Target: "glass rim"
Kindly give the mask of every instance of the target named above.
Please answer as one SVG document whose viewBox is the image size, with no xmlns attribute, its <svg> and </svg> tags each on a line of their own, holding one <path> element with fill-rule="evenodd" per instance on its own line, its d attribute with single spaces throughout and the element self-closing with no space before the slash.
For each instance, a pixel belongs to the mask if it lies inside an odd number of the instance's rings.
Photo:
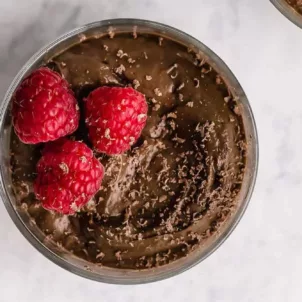
<svg viewBox="0 0 302 302">
<path fill-rule="evenodd" d="M 282 15 L 286 17 L 286 18 L 297 26 L 301 28 L 302 28 L 302 15 L 300 14 L 284 0 L 270 0 L 273 5 L 277 8 Z"/>
<path fill-rule="evenodd" d="M 90 23 L 72 30 L 62 35 L 38 51 L 26 62 L 13 80 L 6 93 L 0 107 L 0 139 L 3 140 L 4 120 L 11 98 L 15 90 L 30 68 L 50 51 L 61 43 L 71 38 L 84 33 L 91 29 L 104 28 L 112 26 L 143 26 L 164 31 L 168 35 L 178 36 L 180 41 L 185 41 L 187 45 L 192 45 L 208 57 L 211 61 L 210 65 L 224 75 L 224 79 L 229 79 L 232 83 L 232 89 L 236 90 L 236 94 L 240 95 L 239 102 L 243 103 L 249 115 L 249 124 L 253 136 L 252 157 L 250 160 L 253 162 L 251 175 L 245 197 L 241 202 L 235 212 L 232 223 L 229 224 L 224 231 L 224 235 L 218 239 L 206 250 L 197 257 L 193 258 L 184 265 L 179 265 L 165 272 L 156 275 L 148 274 L 144 276 L 139 276 L 141 271 L 137 271 L 130 276 L 126 274 L 119 277 L 113 276 L 100 275 L 92 271 L 86 270 L 71 263 L 54 252 L 39 240 L 27 226 L 16 210 L 9 197 L 3 175 L 3 165 L 0 166 L 1 173 L 0 182 L 0 195 L 11 218 L 21 233 L 37 250 L 54 263 L 65 269 L 82 277 L 101 282 L 115 284 L 139 284 L 148 283 L 165 279 L 179 274 L 189 269 L 204 260 L 220 247 L 225 240 L 229 237 L 241 219 L 248 205 L 253 192 L 257 176 L 259 151 L 257 131 L 253 114 L 247 98 L 243 90 L 235 76 L 223 61 L 211 50 L 201 42 L 189 35 L 179 30 L 167 25 L 153 21 L 138 19 L 111 19 Z M 178 260 L 164 266 L 169 266 L 180 261 Z M 116 269 L 122 271 L 122 269 Z"/>
</svg>

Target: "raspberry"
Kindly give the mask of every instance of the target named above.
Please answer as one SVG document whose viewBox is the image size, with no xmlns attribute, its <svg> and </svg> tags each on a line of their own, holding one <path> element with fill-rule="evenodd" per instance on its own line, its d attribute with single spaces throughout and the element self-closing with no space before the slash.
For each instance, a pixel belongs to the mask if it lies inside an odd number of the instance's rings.
<svg viewBox="0 0 302 302">
<path fill-rule="evenodd" d="M 140 93 L 132 88 L 110 87 L 105 86 L 96 89 L 90 93 L 88 97 L 85 101 L 85 121 L 89 131 L 89 136 L 92 143 L 96 150 L 110 155 L 119 154 L 128 150 L 138 139 L 146 123 L 148 107 L 144 95 Z"/>
<path fill-rule="evenodd" d="M 15 131 L 21 141 L 32 144 L 43 142 L 52 141 L 64 136 L 72 133 L 77 129 L 79 122 L 79 114 L 77 102 L 71 90 L 69 89 L 68 84 L 59 74 L 45 67 L 41 67 L 33 72 L 26 78 L 25 78 L 17 89 L 13 97 L 13 103 L 12 112 Z"/>
<path fill-rule="evenodd" d="M 49 210 L 53 210 L 65 214 L 72 214 L 88 202 L 99 189 L 104 173 L 104 169 L 101 163 L 94 157 L 91 149 L 87 147 L 84 143 L 76 141 L 72 141 L 65 138 L 62 138 L 54 142 L 48 143 L 42 151 L 42 156 L 37 165 L 37 177 L 34 183 L 34 191 L 37 198 L 41 201 L 44 208 Z"/>
</svg>

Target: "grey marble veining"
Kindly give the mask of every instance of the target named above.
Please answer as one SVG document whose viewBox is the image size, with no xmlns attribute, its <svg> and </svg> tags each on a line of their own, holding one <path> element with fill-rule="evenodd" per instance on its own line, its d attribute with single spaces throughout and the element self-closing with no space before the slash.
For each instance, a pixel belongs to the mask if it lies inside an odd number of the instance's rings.
<svg viewBox="0 0 302 302">
<path fill-rule="evenodd" d="M 41 255 L 26 241 L 13 224 L 1 202 L 0 205 L 0 301 L 37 301 L 41 302 L 64 301 L 80 302 L 84 301 L 145 302 L 157 301 L 220 302 L 302 301 L 302 242 L 301 229 L 302 161 L 301 157 L 302 143 L 302 103 L 301 99 L 302 31 L 287 20 L 266 0 L 110 0 L 88 0 L 84 1 L 44 0 L 14 0 L 0 2 L 0 92 L 2 96 L 15 75 L 33 53 L 59 35 L 79 25 L 98 20 L 119 17 L 132 17 L 156 20 L 179 28 L 201 40 L 213 50 L 227 63 L 241 83 L 251 103 L 259 130 L 260 154 L 259 175 L 255 191 L 249 207 L 239 226 L 222 247 L 203 263 L 176 277 L 157 283 L 139 286 L 119 286 L 100 284 L 77 277 L 56 266 Z"/>
</svg>

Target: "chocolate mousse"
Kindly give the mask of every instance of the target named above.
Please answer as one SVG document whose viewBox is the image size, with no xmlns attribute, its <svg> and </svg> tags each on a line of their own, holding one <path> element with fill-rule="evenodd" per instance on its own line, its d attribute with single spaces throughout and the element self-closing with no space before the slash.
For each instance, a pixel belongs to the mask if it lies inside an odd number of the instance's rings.
<svg viewBox="0 0 302 302">
<path fill-rule="evenodd" d="M 298 13 L 302 14 L 302 0 L 286 0 L 287 3 L 295 9 Z"/>
<path fill-rule="evenodd" d="M 43 144 L 33 145 L 23 144 L 12 130 L 11 143 L 11 166 L 14 191 L 18 202 L 44 234 L 46 239 L 56 243 L 60 248 L 92 263 L 109 267 L 125 269 L 147 269 L 167 264 L 187 255 L 218 234 L 238 207 L 238 198 L 245 170 L 246 138 L 237 98 L 233 97 L 222 78 L 204 59 L 185 46 L 166 38 L 152 34 L 126 33 L 111 33 L 102 37 L 86 39 L 53 57 L 46 65 L 60 73 L 70 84 L 80 106 L 91 91 L 100 86 L 131 86 L 146 96 L 149 108 L 147 123 L 138 141 L 125 154 L 113 156 L 95 153 L 105 168 L 105 176 L 100 189 L 87 205 L 74 215 L 65 215 L 45 210 L 33 193 L 36 164 L 40 157 Z M 92 148 L 82 116 L 79 129 L 70 137 L 84 142 Z"/>
</svg>

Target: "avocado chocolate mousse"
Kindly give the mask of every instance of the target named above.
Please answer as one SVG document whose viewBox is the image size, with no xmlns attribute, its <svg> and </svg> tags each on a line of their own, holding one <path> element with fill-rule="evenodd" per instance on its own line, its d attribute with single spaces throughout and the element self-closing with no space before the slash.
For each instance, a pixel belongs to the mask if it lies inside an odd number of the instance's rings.
<svg viewBox="0 0 302 302">
<path fill-rule="evenodd" d="M 81 141 L 94 150 L 94 155 L 104 167 L 104 177 L 100 188 L 87 204 L 70 216 L 44 209 L 34 193 L 34 182 L 36 178 L 36 165 L 40 158 L 44 143 L 32 145 L 22 143 L 13 131 L 11 139 L 11 167 L 14 191 L 18 201 L 47 238 L 57 244 L 60 248 L 92 263 L 109 267 L 138 270 L 147 269 L 167 264 L 189 255 L 194 250 L 202 247 L 204 243 L 217 235 L 238 207 L 238 197 L 246 167 L 246 138 L 239 106 L 221 77 L 202 57 L 186 47 L 165 37 L 150 34 L 110 32 L 102 37 L 86 39 L 56 55 L 46 63 L 47 67 L 59 73 L 69 84 L 74 94 L 81 112 L 78 129 L 68 136 L 71 140 Z M 129 150 L 119 155 L 107 155 L 96 150 L 90 141 L 83 111 L 85 101 L 92 91 L 102 86 L 113 87 L 131 87 L 145 96 L 148 106 L 146 124 L 138 139 Z"/>
<path fill-rule="evenodd" d="M 302 0 L 286 0 L 287 3 L 292 7 L 299 13 L 302 14 Z"/>
</svg>

